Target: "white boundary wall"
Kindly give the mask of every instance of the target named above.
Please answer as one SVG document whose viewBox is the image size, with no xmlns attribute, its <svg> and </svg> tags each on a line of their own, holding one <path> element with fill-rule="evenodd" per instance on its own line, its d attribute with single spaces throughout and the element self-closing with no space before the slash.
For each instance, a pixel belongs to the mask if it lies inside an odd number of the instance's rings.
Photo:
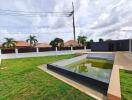
<svg viewBox="0 0 132 100">
<path fill-rule="evenodd" d="M 15 53 L 11 54 L 1 54 L 1 59 L 12 59 L 19 58 L 32 57 L 46 56 L 60 55 L 71 54 L 73 54 L 77 52 L 81 52 L 85 51 L 85 52 L 87 51 L 83 49 L 81 50 L 71 50 L 73 51 L 69 50 L 57 51 L 50 51 L 44 52 L 40 52 L 36 53 L 38 52 L 23 53 L 19 53 L 13 54 Z M 88 49 L 86 50 L 89 52 L 92 50 Z"/>
</svg>

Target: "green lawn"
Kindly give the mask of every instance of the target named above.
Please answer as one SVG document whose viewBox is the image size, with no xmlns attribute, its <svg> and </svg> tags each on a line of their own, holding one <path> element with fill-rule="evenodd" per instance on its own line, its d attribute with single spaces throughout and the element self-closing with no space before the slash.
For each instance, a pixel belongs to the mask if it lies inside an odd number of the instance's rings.
<svg viewBox="0 0 132 100">
<path fill-rule="evenodd" d="M 88 63 L 91 63 L 93 67 L 95 67 L 107 69 L 112 69 L 113 65 L 113 61 L 111 60 L 102 59 L 98 59 L 92 58 L 94 59 L 90 58 L 87 58 L 89 59 L 84 59 L 74 63 L 67 65 L 70 67 L 76 67 L 76 66 Z"/>
<path fill-rule="evenodd" d="M 121 90 L 122 100 L 132 100 L 132 71 L 120 70 L 120 76 L 121 86 Z"/>
<path fill-rule="evenodd" d="M 71 58 L 77 55 L 60 55 L 62 56 L 38 57 L 30 58 L 14 59 L 6 60 L 2 60 L 2 64 L 0 68 L 0 100 L 92 100 L 94 99 L 82 93 L 78 90 L 59 80 L 46 73 L 38 68 L 36 67 L 39 65 L 43 64 L 47 64 L 47 63 L 63 59 Z"/>
</svg>

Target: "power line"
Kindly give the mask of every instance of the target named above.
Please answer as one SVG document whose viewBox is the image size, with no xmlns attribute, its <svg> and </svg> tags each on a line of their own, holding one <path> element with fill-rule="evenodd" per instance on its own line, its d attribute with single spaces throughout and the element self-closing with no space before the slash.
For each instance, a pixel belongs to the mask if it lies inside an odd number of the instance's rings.
<svg viewBox="0 0 132 100">
<path fill-rule="evenodd" d="M 41 17 L 53 16 L 54 17 L 70 17 L 69 14 L 59 14 L 61 15 L 55 14 L 50 15 L 52 14 L 30 14 L 16 13 L 11 13 L 3 12 L 5 13 L 1 12 L 3 13 L 0 12 L 0 15 L 13 16 L 20 16 L 31 17 L 35 17 L 39 15 Z"/>
<path fill-rule="evenodd" d="M 67 32 L 63 31 L 57 31 L 59 32 L 55 31 L 51 31 L 49 32 L 38 32 L 40 33 L 36 32 L 32 33 L 32 31 L 30 34 L 41 34 L 46 33 L 44 34 L 55 33 L 64 33 L 62 34 L 67 33 L 68 33 L 68 34 L 73 32 L 71 31 Z M 16 32 L 12 32 L 9 34 L 19 34 L 19 31 L 18 33 Z M 26 32 L 22 33 L 23 34 L 29 34 L 29 31 L 28 33 Z"/>
<path fill-rule="evenodd" d="M 72 16 L 72 12 L 32 12 L 20 11 L 6 10 L 0 9 L 0 15 L 4 15 L 13 16 L 24 16 L 31 17 L 38 16 L 38 15 L 42 17 L 52 16 L 63 17 L 68 17 Z"/>
<path fill-rule="evenodd" d="M 5 11 L 12 12 L 23 13 L 21 12 L 26 13 L 33 13 L 31 14 L 38 13 L 65 13 L 70 14 L 72 12 L 30 12 L 22 11 L 10 10 L 0 9 L 0 11 Z"/>
<path fill-rule="evenodd" d="M 0 27 L 5 28 L 50 28 L 50 26 L 0 26 Z"/>
<path fill-rule="evenodd" d="M 55 26 L 47 26 L 49 25 L 45 26 L 46 25 L 42 26 L 43 25 L 39 26 L 35 25 L 36 26 L 32 25 L 34 26 L 30 25 L 32 26 L 17 26 L 19 25 L 15 26 L 11 26 L 7 25 L 9 26 L 0 26 L 2 28 L 41 28 L 54 29 L 59 29 L 54 27 Z M 63 28 L 68 28 L 70 27 L 65 26 Z M 76 28 L 80 28 L 80 26 L 76 26 Z M 69 26 L 72 27 L 72 25 Z M 59 28 L 61 29 L 63 27 Z"/>
</svg>

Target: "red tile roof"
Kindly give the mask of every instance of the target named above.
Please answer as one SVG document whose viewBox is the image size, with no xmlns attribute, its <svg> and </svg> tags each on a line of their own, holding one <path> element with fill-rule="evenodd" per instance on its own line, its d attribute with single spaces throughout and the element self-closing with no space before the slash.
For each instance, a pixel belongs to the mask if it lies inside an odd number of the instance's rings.
<svg viewBox="0 0 132 100">
<path fill-rule="evenodd" d="M 79 46 L 78 42 L 73 40 L 70 40 L 64 43 L 65 48 L 66 47 L 73 46 Z"/>
<path fill-rule="evenodd" d="M 24 41 L 16 41 L 16 47 L 29 47 L 30 45 L 30 44 Z"/>
<path fill-rule="evenodd" d="M 36 47 L 41 48 L 52 47 L 52 46 L 47 43 L 38 43 L 36 46 Z"/>
</svg>

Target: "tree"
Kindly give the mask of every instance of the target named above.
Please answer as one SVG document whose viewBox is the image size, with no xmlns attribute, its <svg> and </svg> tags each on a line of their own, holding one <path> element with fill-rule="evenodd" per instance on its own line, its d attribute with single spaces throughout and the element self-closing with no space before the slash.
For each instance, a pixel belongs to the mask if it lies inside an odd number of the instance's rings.
<svg viewBox="0 0 132 100">
<path fill-rule="evenodd" d="M 90 47 L 91 49 L 91 47 L 94 42 L 94 40 L 92 38 L 89 43 Z"/>
<path fill-rule="evenodd" d="M 78 36 L 78 40 L 77 38 L 79 44 L 86 45 L 86 41 L 87 37 L 85 36 Z"/>
<path fill-rule="evenodd" d="M 99 40 L 99 42 L 103 42 L 104 41 L 101 37 Z"/>
<path fill-rule="evenodd" d="M 34 36 L 30 35 L 28 39 L 27 38 L 26 42 L 29 42 L 31 47 L 37 46 L 35 45 L 38 43 L 38 39 L 37 41 L 36 36 Z"/>
<path fill-rule="evenodd" d="M 53 47 L 57 47 L 57 44 L 53 39 L 50 43 L 51 46 Z"/>
<path fill-rule="evenodd" d="M 92 38 L 90 41 L 90 44 L 94 42 Z"/>
<path fill-rule="evenodd" d="M 12 38 L 5 38 L 6 42 L 5 42 L 1 45 L 5 48 L 9 48 L 17 46 L 16 45 L 16 41 Z"/>
<path fill-rule="evenodd" d="M 89 48 L 90 50 L 91 46 L 89 41 L 88 40 L 86 43 L 87 48 Z"/>
<path fill-rule="evenodd" d="M 64 46 L 64 42 L 63 39 L 59 38 L 56 38 L 50 42 L 50 45 L 52 45 L 52 47 L 63 47 Z"/>
</svg>

